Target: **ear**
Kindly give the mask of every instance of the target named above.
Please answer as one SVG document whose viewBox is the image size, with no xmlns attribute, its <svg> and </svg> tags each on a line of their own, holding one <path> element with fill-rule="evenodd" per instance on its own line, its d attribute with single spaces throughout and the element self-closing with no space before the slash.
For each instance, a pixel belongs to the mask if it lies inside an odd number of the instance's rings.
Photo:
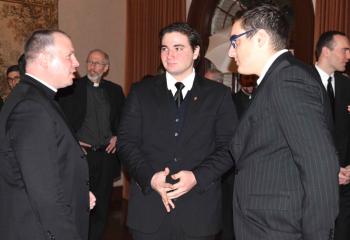
<svg viewBox="0 0 350 240">
<path fill-rule="evenodd" d="M 331 50 L 326 46 L 324 46 L 323 48 L 322 46 L 321 55 L 323 55 L 327 57 L 330 55 Z"/>
<path fill-rule="evenodd" d="M 261 48 L 267 45 L 268 43 L 269 45 L 270 40 L 270 36 L 268 34 L 264 29 L 260 29 L 260 31 L 259 29 L 255 35 L 256 41 L 258 47 Z"/>
<path fill-rule="evenodd" d="M 103 73 L 106 73 L 108 71 L 109 67 L 109 65 L 105 65 L 104 68 Z"/>
<path fill-rule="evenodd" d="M 200 51 L 200 47 L 198 46 L 196 46 L 194 50 L 194 53 L 193 60 L 195 60 L 199 57 Z"/>
</svg>

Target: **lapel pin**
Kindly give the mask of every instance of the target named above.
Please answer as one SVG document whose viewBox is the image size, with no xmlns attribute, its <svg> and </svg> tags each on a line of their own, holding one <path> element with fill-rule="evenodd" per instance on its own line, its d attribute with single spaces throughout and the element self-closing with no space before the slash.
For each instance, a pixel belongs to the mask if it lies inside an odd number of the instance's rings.
<svg viewBox="0 0 350 240">
<path fill-rule="evenodd" d="M 194 98 L 194 101 L 197 101 L 198 99 L 198 97 L 196 95 Z"/>
</svg>

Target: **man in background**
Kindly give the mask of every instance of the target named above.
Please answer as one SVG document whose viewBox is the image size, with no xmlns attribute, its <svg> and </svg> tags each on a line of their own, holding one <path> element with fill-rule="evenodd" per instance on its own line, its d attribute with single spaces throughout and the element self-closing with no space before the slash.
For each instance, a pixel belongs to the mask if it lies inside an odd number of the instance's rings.
<svg viewBox="0 0 350 240">
<path fill-rule="evenodd" d="M 332 110 L 334 125 L 334 137 L 338 155 L 340 167 L 339 179 L 340 189 L 340 201 L 339 214 L 336 221 L 335 236 L 335 240 L 346 240 L 350 239 L 350 184 L 350 110 L 350 79 L 343 74 L 346 68 L 346 65 L 350 58 L 350 45 L 349 40 L 344 33 L 337 31 L 327 31 L 320 36 L 316 46 L 316 57 L 317 61 L 315 67 L 324 87 L 327 92 Z"/>
<path fill-rule="evenodd" d="M 237 112 L 239 119 L 241 118 L 243 114 L 248 108 L 251 101 L 253 92 L 256 84 L 256 79 L 258 78 L 254 75 L 240 75 L 240 86 L 241 86 L 240 90 L 236 93 L 235 93 L 233 98 L 236 106 Z"/>
<path fill-rule="evenodd" d="M 110 64 L 108 54 L 99 49 L 94 49 L 89 52 L 86 62 L 87 66 L 87 75 L 80 79 L 77 79 L 72 87 L 64 90 L 59 100 L 68 120 L 77 136 L 80 144 L 86 154 L 89 167 L 90 181 L 90 188 L 97 198 L 97 203 L 95 209 L 91 212 L 90 221 L 89 240 L 102 240 L 108 216 L 108 212 L 113 184 L 113 179 L 119 177 L 121 172 L 120 165 L 116 152 L 117 142 L 117 130 L 119 122 L 120 113 L 124 102 L 124 97 L 122 89 L 120 86 L 104 79 L 105 74 L 108 72 Z"/>
<path fill-rule="evenodd" d="M 18 65 L 13 65 L 9 67 L 6 72 L 7 81 L 9 85 L 11 90 L 19 83 L 20 79 L 20 74 Z"/>
<path fill-rule="evenodd" d="M 240 74 L 254 74 L 258 76 L 257 87 L 249 107 L 241 119 L 231 144 L 231 151 L 236 163 L 236 170 L 233 201 L 234 227 L 236 240 L 288 240 L 293 239 L 328 240 L 333 238 L 335 219 L 338 213 L 338 161 L 331 132 L 332 117 L 328 98 L 325 91 L 310 67 L 297 60 L 286 50 L 289 30 L 289 24 L 283 12 L 273 5 L 264 4 L 246 11 L 233 25 L 230 38 L 231 44 L 229 55 L 235 59 Z"/>
<path fill-rule="evenodd" d="M 219 71 L 214 68 L 210 68 L 212 69 L 209 69 L 205 72 L 204 77 L 207 79 L 215 81 L 221 83 L 223 83 L 223 74 Z"/>
<path fill-rule="evenodd" d="M 89 204 L 88 170 L 85 157 L 78 143 L 66 123 L 60 108 L 54 99 L 57 90 L 73 84 L 73 74 L 79 65 L 74 53 L 74 49 L 71 40 L 63 31 L 41 30 L 33 33 L 25 45 L 26 73 L 4 104 L 0 117 L 0 231 L 2 239 L 11 240 L 33 239 L 37 240 L 56 239 L 71 239 L 88 240 L 88 232 L 89 209 L 95 205 L 93 201 Z"/>
</svg>

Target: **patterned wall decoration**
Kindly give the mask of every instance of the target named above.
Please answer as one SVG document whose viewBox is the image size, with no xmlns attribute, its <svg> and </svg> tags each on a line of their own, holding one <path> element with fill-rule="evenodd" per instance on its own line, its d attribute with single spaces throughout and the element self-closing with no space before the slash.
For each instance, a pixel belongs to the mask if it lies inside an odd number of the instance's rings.
<svg viewBox="0 0 350 240">
<path fill-rule="evenodd" d="M 9 91 L 5 76 L 7 67 L 16 64 L 19 57 L 23 52 L 23 46 L 26 39 L 34 30 L 46 28 L 58 28 L 58 0 L 0 0 L 0 27 L 1 31 L 0 44 L 0 96 L 5 98 Z"/>
</svg>

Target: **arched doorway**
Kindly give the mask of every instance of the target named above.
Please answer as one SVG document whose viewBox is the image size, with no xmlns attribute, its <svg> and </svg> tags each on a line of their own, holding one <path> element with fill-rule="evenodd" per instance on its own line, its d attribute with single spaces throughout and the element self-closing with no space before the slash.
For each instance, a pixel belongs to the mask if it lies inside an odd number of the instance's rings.
<svg viewBox="0 0 350 240">
<path fill-rule="evenodd" d="M 248 1 L 228 0 L 192 0 L 188 16 L 188 23 L 198 30 L 202 36 L 203 42 L 201 53 L 202 58 L 196 70 L 201 74 L 203 74 L 209 63 L 203 58 L 207 49 L 209 41 L 209 37 L 214 32 L 231 24 L 233 18 L 237 10 L 242 9 L 241 2 L 246 2 Z M 312 65 L 314 52 L 313 47 L 314 21 L 314 12 L 312 0 L 301 1 L 295 0 L 290 0 L 294 15 L 290 40 L 289 48 L 294 50 L 295 56 L 305 62 Z"/>
</svg>

